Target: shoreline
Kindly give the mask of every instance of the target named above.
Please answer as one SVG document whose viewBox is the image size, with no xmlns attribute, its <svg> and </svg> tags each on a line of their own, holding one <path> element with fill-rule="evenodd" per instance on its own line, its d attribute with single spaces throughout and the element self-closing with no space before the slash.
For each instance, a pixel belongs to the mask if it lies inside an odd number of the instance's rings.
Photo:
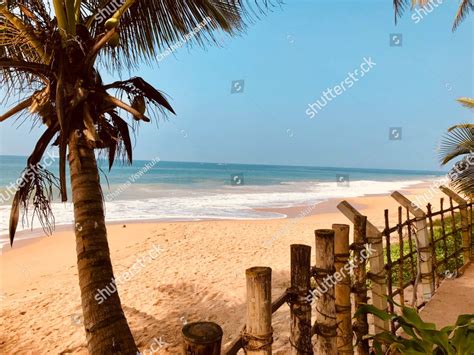
<svg viewBox="0 0 474 355">
<path fill-rule="evenodd" d="M 312 209 L 311 204 L 303 205 L 297 205 L 285 207 L 264 207 L 252 208 L 253 211 L 278 214 L 282 217 L 254 218 L 219 218 L 181 219 L 177 218 L 161 219 L 136 219 L 113 221 L 106 221 L 106 226 L 128 225 L 141 224 L 150 225 L 166 223 L 188 223 L 226 221 L 266 221 L 296 219 L 327 213 L 338 213 L 337 204 L 344 199 L 339 198 L 329 198 L 329 199 L 316 203 Z M 0 255 L 25 246 L 53 236 L 54 234 L 66 232 L 73 232 L 73 223 L 67 224 L 57 225 L 51 235 L 46 235 L 41 227 L 30 230 L 23 230 L 16 233 L 14 244 L 14 248 L 10 248 L 9 242 L 3 242 L 3 240 L 8 241 L 8 234 L 0 235 L 1 240 L 0 245 Z M 426 188 L 432 185 L 429 181 L 424 181 L 402 189 L 398 192 L 410 194 L 414 191 Z M 350 199 L 360 199 L 368 197 L 380 197 L 389 195 L 381 193 L 382 194 L 366 194 L 362 196 L 347 198 Z M 355 203 L 353 206 L 359 209 L 366 207 L 364 203 Z M 24 236 L 29 234 L 29 238 Z M 305 213 L 309 209 L 309 213 Z"/>
<path fill-rule="evenodd" d="M 140 257 L 156 246 L 163 251 L 160 256 L 125 283 L 118 286 L 123 308 L 139 348 L 145 350 L 155 337 L 162 338 L 167 344 L 157 354 L 176 354 L 181 348 L 180 333 L 184 318 L 187 322 L 207 320 L 217 322 L 224 329 L 223 348 L 239 335 L 245 316 L 245 270 L 256 265 L 272 267 L 272 297 L 280 295 L 289 285 L 290 244 L 304 244 L 314 246 L 314 229 L 331 228 L 332 224 L 351 224 L 335 206 L 344 199 L 331 199 L 316 206 L 309 214 L 301 218 L 291 216 L 305 210 L 300 206 L 292 207 L 288 218 L 260 220 L 213 220 L 185 222 L 136 222 L 108 224 L 109 249 L 116 277 L 128 270 Z M 2 303 L 0 315 L 3 324 L 8 324 L 0 342 L 0 353 L 63 353 L 86 354 L 84 329 L 80 323 L 81 303 L 77 275 L 75 234 L 67 227 L 62 231 L 56 230 L 52 237 L 39 238 L 7 251 L 0 258 L 1 287 L 0 296 Z M 396 218 L 398 203 L 389 194 L 346 198 L 377 227 L 383 227 L 384 209 L 390 209 L 390 218 Z M 289 345 L 286 340 L 289 334 L 288 309 L 284 307 L 274 314 L 273 323 L 277 337 L 274 344 L 275 353 L 285 354 Z M 409 198 L 425 191 L 421 186 L 402 192 Z M 311 256 L 314 262 L 314 251 Z"/>
</svg>

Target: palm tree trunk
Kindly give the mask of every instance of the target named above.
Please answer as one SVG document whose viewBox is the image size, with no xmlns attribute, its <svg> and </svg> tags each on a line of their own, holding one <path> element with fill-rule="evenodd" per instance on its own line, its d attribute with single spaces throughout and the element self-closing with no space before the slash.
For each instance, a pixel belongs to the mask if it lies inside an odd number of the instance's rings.
<svg viewBox="0 0 474 355">
<path fill-rule="evenodd" d="M 136 355 L 138 351 L 123 311 L 118 293 L 115 288 L 113 272 L 107 238 L 102 194 L 94 150 L 88 146 L 81 132 L 77 130 L 72 133 L 69 140 L 69 160 L 75 220 L 76 245 L 79 281 L 88 349 L 90 354 L 131 354 Z M 107 288 L 116 290 L 104 299 L 98 297 L 98 291 Z"/>
</svg>

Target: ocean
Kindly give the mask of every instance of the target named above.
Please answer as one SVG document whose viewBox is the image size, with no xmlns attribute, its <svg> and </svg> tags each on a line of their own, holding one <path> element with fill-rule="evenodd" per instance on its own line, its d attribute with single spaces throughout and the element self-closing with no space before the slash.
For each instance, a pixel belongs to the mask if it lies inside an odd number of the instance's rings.
<svg viewBox="0 0 474 355">
<path fill-rule="evenodd" d="M 442 176 L 441 172 L 394 170 L 291 166 L 182 162 L 161 161 L 157 158 L 149 161 L 136 160 L 131 167 L 118 162 L 109 173 L 107 161 L 99 160 L 100 173 L 103 192 L 106 202 L 106 221 L 155 220 L 171 221 L 213 219 L 256 219 L 285 218 L 285 214 L 279 213 L 257 211 L 256 208 L 303 206 L 318 204 L 331 198 L 343 198 L 387 193 Z M 5 242 L 8 231 L 8 222 L 14 185 L 26 164 L 26 157 L 10 156 L 0 156 L 0 227 L 1 242 Z M 56 189 L 53 210 L 57 226 L 74 224 L 71 203 L 61 203 Z M 37 221 L 31 224 L 31 214 L 24 224 L 20 223 L 18 231 L 41 227 Z M 49 170 L 58 176 L 57 159 L 51 159 Z"/>
</svg>

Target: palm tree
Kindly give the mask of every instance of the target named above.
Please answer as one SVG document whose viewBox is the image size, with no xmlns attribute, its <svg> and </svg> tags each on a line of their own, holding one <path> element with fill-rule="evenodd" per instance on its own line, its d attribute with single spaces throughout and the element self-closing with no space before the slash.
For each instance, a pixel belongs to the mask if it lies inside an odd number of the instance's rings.
<svg viewBox="0 0 474 355">
<path fill-rule="evenodd" d="M 441 156 L 441 163 L 445 165 L 454 159 L 462 156 L 464 158 L 457 162 L 451 170 L 449 174 L 453 187 L 460 192 L 471 198 L 474 196 L 474 124 L 459 124 L 448 129 L 448 132 L 441 144 L 440 150 Z M 461 98 L 458 101 L 467 108 L 474 109 L 474 99 L 470 98 Z"/>
<path fill-rule="evenodd" d="M 395 11 L 395 21 L 401 16 L 404 11 L 406 7 L 411 6 L 412 8 L 416 6 L 422 7 L 428 4 L 431 0 L 393 0 L 393 3 Z M 457 12 L 455 17 L 452 29 L 454 31 L 467 16 L 469 12 L 474 10 L 474 0 L 461 0 L 461 4 L 460 4 Z"/>
<path fill-rule="evenodd" d="M 98 67 L 106 67 L 112 73 L 138 67 L 143 63 L 153 63 L 159 51 L 178 41 L 188 41 L 190 32 L 207 24 L 191 37 L 198 44 L 214 42 L 214 31 L 222 30 L 232 35 L 241 31 L 245 26 L 243 17 L 253 18 L 269 7 L 266 0 L 250 12 L 241 0 L 8 0 L 0 3 L 0 76 L 7 100 L 13 95 L 23 95 L 23 100 L 0 117 L 0 122 L 17 115 L 29 115 L 33 121 L 45 125 L 46 129 L 36 144 L 22 175 L 22 181 L 13 199 L 9 230 L 12 245 L 20 216 L 30 207 L 48 232 L 55 225 L 50 205 L 54 186 L 58 186 L 62 202 L 67 200 L 66 166 L 68 157 L 74 211 L 78 273 L 88 350 L 92 354 L 136 354 L 137 348 L 122 309 L 117 291 L 100 304 L 94 298 L 96 290 L 105 288 L 114 278 L 110 257 L 104 218 L 104 205 L 95 154 L 96 149 L 107 154 L 110 169 L 117 157 L 132 163 L 132 149 L 129 126 L 133 129 L 140 121 L 149 122 L 148 113 L 158 116 L 174 112 L 164 95 L 141 78 L 137 77 L 108 84 L 103 84 Z M 59 179 L 40 165 L 40 161 L 49 145 L 59 146 Z M 130 126 L 123 118 L 124 114 L 133 120 Z"/>
</svg>

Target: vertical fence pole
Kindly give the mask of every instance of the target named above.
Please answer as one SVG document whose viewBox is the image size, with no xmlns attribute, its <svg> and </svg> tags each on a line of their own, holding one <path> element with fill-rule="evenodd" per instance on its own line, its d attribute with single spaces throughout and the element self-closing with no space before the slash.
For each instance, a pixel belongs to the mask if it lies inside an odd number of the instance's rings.
<svg viewBox="0 0 474 355">
<path fill-rule="evenodd" d="M 332 227 L 335 233 L 335 267 L 336 271 L 335 276 L 337 282 L 335 288 L 337 330 L 337 349 L 339 355 L 353 355 L 353 349 L 352 342 L 353 338 L 352 331 L 351 301 L 350 297 L 351 291 L 351 280 L 349 272 L 345 268 L 348 263 L 350 254 L 349 249 L 349 226 L 344 224 L 333 224 Z"/>
<path fill-rule="evenodd" d="M 471 247 L 472 243 L 471 238 L 471 234 L 469 230 L 469 224 L 470 226 L 469 217 L 467 203 L 464 199 L 453 191 L 444 186 L 440 186 L 441 191 L 447 195 L 455 201 L 459 205 L 461 220 L 462 241 L 463 257 L 463 261 L 464 265 L 470 262 L 471 254 Z"/>
<path fill-rule="evenodd" d="M 391 194 L 391 195 L 400 205 L 408 209 L 416 218 L 415 224 L 416 232 L 416 237 L 418 241 L 418 253 L 420 260 L 421 278 L 423 293 L 423 297 L 425 301 L 430 300 L 434 292 L 432 278 L 432 259 L 431 248 L 433 248 L 433 244 L 430 238 L 427 222 L 427 216 L 423 210 L 400 193 L 396 191 Z"/>
<path fill-rule="evenodd" d="M 182 333 L 184 341 L 184 354 L 189 355 L 221 355 L 221 344 L 223 332 L 221 327 L 215 323 L 211 322 L 193 322 L 185 325 L 182 330 Z"/>
<path fill-rule="evenodd" d="M 316 302 L 316 322 L 314 326 L 314 332 L 316 335 L 316 344 L 314 349 L 316 354 L 337 354 L 337 330 L 334 283 L 333 276 L 335 271 L 334 262 L 334 231 L 327 229 L 320 229 L 315 231 L 316 247 L 316 254 L 315 277 L 317 289 L 319 296 Z"/>
<path fill-rule="evenodd" d="M 355 309 L 358 310 L 360 306 L 368 302 L 367 291 L 366 264 L 366 259 L 364 256 L 366 252 L 365 246 L 367 242 L 366 235 L 366 229 L 367 217 L 363 216 L 356 216 L 354 223 L 354 243 L 353 247 L 354 253 L 354 263 L 356 267 L 354 271 L 355 275 L 354 289 L 355 291 Z M 364 336 L 368 334 L 369 331 L 367 314 L 360 314 L 357 318 L 353 325 L 354 331 L 357 337 L 357 349 L 359 355 L 369 355 L 369 344 L 368 339 L 363 339 Z"/>
<path fill-rule="evenodd" d="M 272 270 L 268 267 L 254 267 L 246 270 L 247 299 L 246 318 L 246 328 L 243 337 L 244 348 L 247 354 L 252 355 L 271 355 L 272 351 L 272 331 L 271 320 L 272 316 L 271 283 L 271 276 Z"/>
<path fill-rule="evenodd" d="M 399 250 L 398 273 L 398 286 L 400 291 L 399 295 L 400 299 L 399 302 L 401 305 L 405 305 L 404 282 L 404 258 L 405 260 L 404 251 L 403 225 L 402 216 L 402 212 L 403 210 L 401 206 L 399 206 L 398 211 L 398 230 L 397 230 L 399 238 Z M 408 230 L 410 227 L 408 224 Z"/>
<path fill-rule="evenodd" d="M 290 304 L 291 322 L 291 330 L 290 341 L 291 349 L 290 354 L 294 355 L 313 354 L 311 338 L 311 302 L 307 299 L 310 289 L 311 267 L 311 247 L 306 245 L 293 244 L 291 247 L 291 290 Z"/>
<path fill-rule="evenodd" d="M 367 220 L 367 238 L 372 250 L 372 254 L 369 259 L 370 271 L 368 275 L 369 278 L 372 282 L 372 304 L 379 309 L 386 310 L 388 306 L 387 301 L 388 290 L 384 258 L 383 239 L 383 234 L 371 223 Z M 346 201 L 342 201 L 337 207 L 353 224 L 356 215 L 362 215 L 355 208 Z M 378 318 L 374 318 L 375 333 L 379 333 L 390 330 L 390 326 L 388 321 L 384 321 Z"/>
</svg>

